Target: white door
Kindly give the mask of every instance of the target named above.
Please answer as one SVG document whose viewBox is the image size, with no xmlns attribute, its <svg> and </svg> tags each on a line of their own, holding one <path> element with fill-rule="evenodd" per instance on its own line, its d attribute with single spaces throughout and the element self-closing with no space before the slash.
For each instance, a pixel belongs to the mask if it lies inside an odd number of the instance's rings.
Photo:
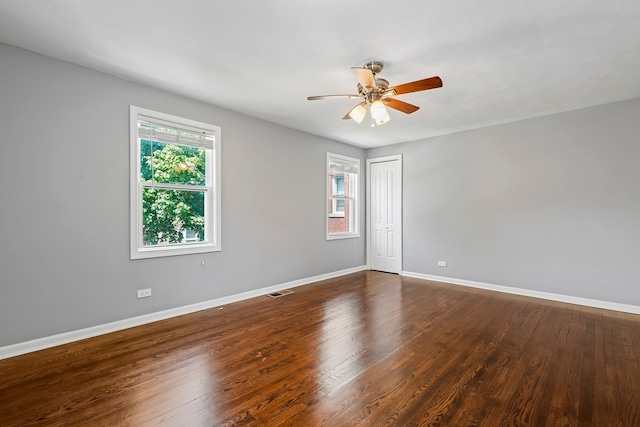
<svg viewBox="0 0 640 427">
<path fill-rule="evenodd" d="M 369 181 L 370 185 L 369 202 L 369 253 L 370 269 L 400 274 L 402 269 L 402 212 L 401 208 L 402 174 L 401 158 L 397 155 L 390 158 L 374 159 L 369 159 Z"/>
</svg>

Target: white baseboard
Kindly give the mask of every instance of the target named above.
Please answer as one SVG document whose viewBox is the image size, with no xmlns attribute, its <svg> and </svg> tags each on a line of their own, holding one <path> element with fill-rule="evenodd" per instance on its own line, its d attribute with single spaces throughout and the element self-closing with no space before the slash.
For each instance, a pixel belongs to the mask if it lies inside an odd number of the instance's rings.
<svg viewBox="0 0 640 427">
<path fill-rule="evenodd" d="M 452 284 L 518 295 L 550 300 L 579 305 L 610 310 L 635 314 L 640 314 L 640 306 L 631 305 L 585 298 L 545 292 L 497 285 L 454 278 L 403 271 L 401 275 L 409 277 Z"/>
<path fill-rule="evenodd" d="M 0 360 L 76 341 L 101 335 L 170 318 L 228 304 L 286 289 L 337 277 L 368 269 L 366 265 L 302 279 L 228 296 L 180 307 L 121 320 L 78 330 L 63 333 L 11 345 L 0 347 Z"/>
</svg>

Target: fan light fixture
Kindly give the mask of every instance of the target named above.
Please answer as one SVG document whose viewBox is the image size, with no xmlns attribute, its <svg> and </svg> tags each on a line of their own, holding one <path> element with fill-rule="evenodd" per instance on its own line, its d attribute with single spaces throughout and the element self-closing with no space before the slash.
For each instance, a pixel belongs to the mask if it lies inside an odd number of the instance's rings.
<svg viewBox="0 0 640 427">
<path fill-rule="evenodd" d="M 353 109 L 348 114 L 351 119 L 355 120 L 358 124 L 362 122 L 362 121 L 366 115 L 366 109 L 364 105 L 360 104 Z"/>
<path fill-rule="evenodd" d="M 381 101 L 377 100 L 370 104 L 369 104 L 371 112 L 372 122 L 372 126 L 384 124 L 390 120 L 390 117 L 387 110 L 384 105 Z M 346 117 L 352 119 L 360 124 L 366 116 L 367 112 L 366 103 L 361 103 L 355 107 L 348 113 Z"/>
<path fill-rule="evenodd" d="M 388 115 L 387 111 L 383 103 L 379 100 L 375 100 L 371 105 L 370 110 L 371 110 L 371 114 L 374 120 L 379 121 Z"/>
</svg>

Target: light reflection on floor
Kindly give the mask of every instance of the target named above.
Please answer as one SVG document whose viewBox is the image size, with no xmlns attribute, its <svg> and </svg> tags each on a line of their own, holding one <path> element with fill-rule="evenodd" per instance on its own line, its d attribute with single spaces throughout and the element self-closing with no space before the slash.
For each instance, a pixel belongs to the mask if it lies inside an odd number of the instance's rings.
<svg viewBox="0 0 640 427">
<path fill-rule="evenodd" d="M 402 321 L 401 313 L 402 289 L 398 284 L 390 284 L 388 288 L 375 287 L 362 293 L 353 293 L 340 295 L 328 301 L 324 309 L 324 314 L 318 372 L 319 392 L 322 396 L 320 400 L 324 408 L 320 412 L 333 413 L 349 405 L 353 396 L 344 395 L 344 390 L 354 390 L 353 383 L 358 380 L 359 375 L 376 360 L 380 360 L 380 352 L 385 352 L 384 363 L 390 366 L 394 364 L 394 351 L 402 341 L 399 333 Z M 365 336 L 373 337 L 373 341 L 365 342 L 361 339 Z"/>
<path fill-rule="evenodd" d="M 189 348 L 184 350 L 184 357 L 172 353 L 170 357 L 173 361 L 178 360 L 185 360 L 189 363 L 169 363 L 163 373 L 154 376 L 146 381 L 142 380 L 135 385 L 135 399 L 136 403 L 132 410 L 133 419 L 154 420 L 148 425 L 201 425 L 216 418 L 216 400 L 215 381 L 216 361 L 215 356 L 207 352 L 207 345 L 201 348 Z M 151 363 L 162 363 L 162 359 L 158 359 Z M 174 408 L 168 412 L 166 408 Z"/>
</svg>

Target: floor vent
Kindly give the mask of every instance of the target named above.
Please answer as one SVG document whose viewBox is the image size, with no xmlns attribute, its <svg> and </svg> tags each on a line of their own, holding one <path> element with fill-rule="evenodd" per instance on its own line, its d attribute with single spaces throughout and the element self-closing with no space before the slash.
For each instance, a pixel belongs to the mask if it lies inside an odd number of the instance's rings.
<svg viewBox="0 0 640 427">
<path fill-rule="evenodd" d="M 267 296 L 271 297 L 272 298 L 278 298 L 287 295 L 292 294 L 295 292 L 288 290 L 282 290 L 284 291 L 280 291 L 267 294 Z"/>
</svg>

